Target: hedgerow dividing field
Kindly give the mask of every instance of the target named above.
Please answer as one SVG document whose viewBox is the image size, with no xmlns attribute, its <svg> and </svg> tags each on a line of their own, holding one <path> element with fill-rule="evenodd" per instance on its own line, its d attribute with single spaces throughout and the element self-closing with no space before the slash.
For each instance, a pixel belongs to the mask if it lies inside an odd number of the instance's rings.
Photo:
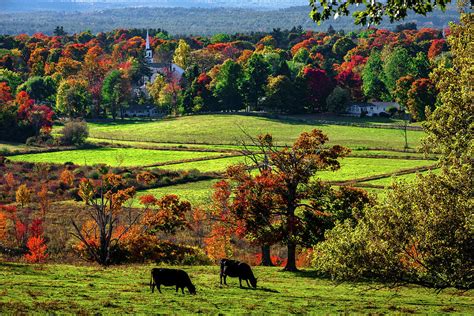
<svg viewBox="0 0 474 316">
<path fill-rule="evenodd" d="M 197 289 L 197 296 L 175 293 L 174 287 L 162 287 L 162 295 L 156 292 L 152 294 L 149 287 L 151 265 L 120 266 L 105 268 L 90 266 L 56 265 L 31 265 L 0 263 L 0 313 L 18 314 L 27 313 L 119 314 L 131 313 L 138 314 L 187 314 L 191 313 L 234 314 L 275 314 L 279 315 L 308 313 L 321 314 L 362 313 L 378 314 L 393 313 L 413 313 L 434 314 L 445 313 L 470 314 L 474 307 L 473 292 L 460 292 L 450 289 L 437 294 L 434 290 L 413 286 L 405 286 L 392 289 L 383 288 L 381 284 L 373 283 L 345 283 L 337 285 L 329 280 L 317 278 L 309 271 L 295 273 L 281 272 L 281 268 L 255 267 L 254 271 L 258 281 L 258 289 L 239 288 L 237 279 L 228 278 L 227 286 L 219 285 L 218 266 L 192 266 L 180 267 L 188 272 Z"/>
</svg>

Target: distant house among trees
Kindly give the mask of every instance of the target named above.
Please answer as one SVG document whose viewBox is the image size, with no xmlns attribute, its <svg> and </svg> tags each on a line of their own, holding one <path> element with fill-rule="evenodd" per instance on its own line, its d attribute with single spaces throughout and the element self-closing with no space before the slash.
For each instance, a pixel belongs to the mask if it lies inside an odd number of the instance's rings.
<svg viewBox="0 0 474 316">
<path fill-rule="evenodd" d="M 400 109 L 400 105 L 396 102 L 369 102 L 367 103 L 355 103 L 351 104 L 348 108 L 347 113 L 352 116 L 378 116 L 382 113 L 388 114 L 390 109 L 394 108 L 398 110 Z"/>
<path fill-rule="evenodd" d="M 124 111 L 125 118 L 126 117 L 158 117 L 163 115 L 161 114 L 155 106 L 137 105 L 132 105 Z"/>
</svg>

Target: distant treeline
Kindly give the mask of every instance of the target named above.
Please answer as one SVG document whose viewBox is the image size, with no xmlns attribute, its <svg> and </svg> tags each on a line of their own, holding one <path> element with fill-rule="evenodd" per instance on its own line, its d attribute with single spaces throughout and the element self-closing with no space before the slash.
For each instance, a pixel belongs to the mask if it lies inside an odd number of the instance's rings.
<svg viewBox="0 0 474 316">
<path fill-rule="evenodd" d="M 0 13 L 0 33 L 7 34 L 32 34 L 39 32 L 51 35 L 56 25 L 62 25 L 67 33 L 79 33 L 85 30 L 89 30 L 93 33 L 104 32 L 120 28 L 162 28 L 175 35 L 211 35 L 219 33 L 255 32 L 267 32 L 275 28 L 285 29 L 300 25 L 305 29 L 324 31 L 331 25 L 337 30 L 343 30 L 348 31 L 356 29 L 350 17 L 345 17 L 325 23 L 319 26 L 309 18 L 309 7 L 301 6 L 271 11 L 248 9 L 226 8 L 215 8 L 211 9 L 197 8 L 135 8 L 113 9 L 90 12 L 54 12 L 50 11 L 34 12 Z M 459 14 L 454 6 L 450 6 L 445 12 L 435 11 L 427 17 L 414 15 L 410 15 L 403 23 L 412 22 L 417 24 L 419 28 L 426 27 L 446 27 L 450 21 L 459 21 Z M 378 27 L 392 29 L 396 26 L 386 21 Z"/>
</svg>

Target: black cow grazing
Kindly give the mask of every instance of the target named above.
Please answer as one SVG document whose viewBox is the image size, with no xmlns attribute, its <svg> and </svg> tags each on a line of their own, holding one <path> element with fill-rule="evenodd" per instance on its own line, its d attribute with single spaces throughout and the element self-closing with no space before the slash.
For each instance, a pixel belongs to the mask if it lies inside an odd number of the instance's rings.
<svg viewBox="0 0 474 316">
<path fill-rule="evenodd" d="M 221 259 L 220 264 L 220 284 L 222 284 L 222 280 L 224 280 L 224 284 L 227 285 L 226 280 L 226 276 L 233 277 L 238 277 L 240 286 L 242 289 L 242 280 L 245 280 L 247 282 L 247 286 L 250 287 L 250 283 L 254 289 L 257 287 L 257 278 L 255 278 L 250 266 L 248 264 L 234 260 L 226 259 Z"/>
<path fill-rule="evenodd" d="M 176 291 L 177 293 L 180 287 L 183 294 L 185 286 L 192 295 L 196 294 L 196 288 L 192 283 L 188 275 L 185 271 L 176 269 L 158 268 L 153 268 L 151 271 L 151 276 L 150 287 L 153 294 L 155 285 L 156 285 L 159 292 L 161 293 L 160 285 L 169 286 L 176 286 Z"/>
</svg>

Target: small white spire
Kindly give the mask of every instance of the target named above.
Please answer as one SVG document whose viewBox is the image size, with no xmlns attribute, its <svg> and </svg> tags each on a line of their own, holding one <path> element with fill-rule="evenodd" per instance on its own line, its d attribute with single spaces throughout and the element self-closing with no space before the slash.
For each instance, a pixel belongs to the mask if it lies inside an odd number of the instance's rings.
<svg viewBox="0 0 474 316">
<path fill-rule="evenodd" d="M 150 50 L 150 42 L 148 30 L 147 28 L 146 41 L 146 50 Z"/>
</svg>

